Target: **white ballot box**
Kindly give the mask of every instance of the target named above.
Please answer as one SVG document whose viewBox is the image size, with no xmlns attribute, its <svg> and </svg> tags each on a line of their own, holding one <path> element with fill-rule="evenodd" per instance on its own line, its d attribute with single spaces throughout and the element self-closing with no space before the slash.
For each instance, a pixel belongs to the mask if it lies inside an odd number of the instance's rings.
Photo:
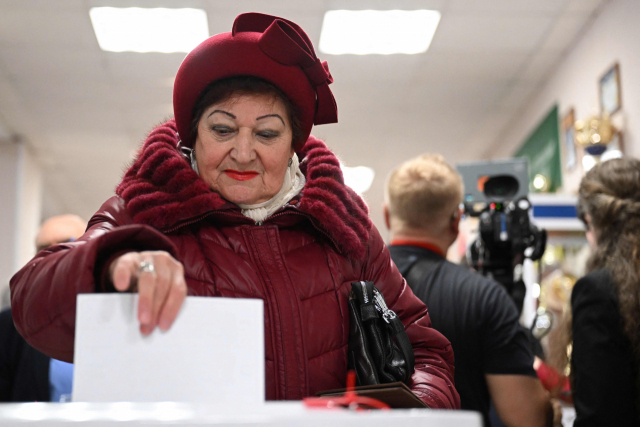
<svg viewBox="0 0 640 427">
<path fill-rule="evenodd" d="M 359 412 L 343 409 L 308 409 L 300 402 L 267 402 L 261 405 L 253 405 L 237 402 L 232 405 L 220 406 L 200 403 L 196 404 L 167 402 L 151 403 L 77 403 L 46 403 L 0 404 L 0 425 L 23 425 L 54 427 L 68 427 L 89 426 L 93 427 L 132 426 L 166 426 L 173 423 L 182 426 L 277 427 L 388 427 L 392 426 L 413 427 L 482 427 L 482 420 L 479 413 L 466 411 L 420 409 Z"/>
<path fill-rule="evenodd" d="M 175 322 L 168 331 L 163 332 L 156 328 L 148 337 L 140 334 L 137 316 L 138 294 L 83 294 L 78 296 L 76 318 L 73 395 L 73 402 L 203 402 L 220 405 L 242 402 L 248 405 L 262 405 L 265 398 L 264 333 L 263 301 L 255 299 L 200 297 L 187 297 Z"/>
</svg>

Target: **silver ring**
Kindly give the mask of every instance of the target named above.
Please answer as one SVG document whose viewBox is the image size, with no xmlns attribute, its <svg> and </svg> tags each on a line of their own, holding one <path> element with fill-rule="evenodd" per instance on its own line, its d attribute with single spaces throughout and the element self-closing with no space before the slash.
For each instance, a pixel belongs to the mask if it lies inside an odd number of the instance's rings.
<svg viewBox="0 0 640 427">
<path fill-rule="evenodd" d="M 139 269 L 140 272 L 145 273 L 155 273 L 155 268 L 152 262 L 148 261 L 144 261 L 140 262 Z"/>
</svg>

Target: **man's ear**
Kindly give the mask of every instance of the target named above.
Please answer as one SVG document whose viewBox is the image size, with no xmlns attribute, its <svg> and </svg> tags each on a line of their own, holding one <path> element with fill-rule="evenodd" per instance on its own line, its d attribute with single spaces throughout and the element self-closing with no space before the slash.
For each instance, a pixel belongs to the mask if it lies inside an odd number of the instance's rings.
<svg viewBox="0 0 640 427">
<path fill-rule="evenodd" d="M 451 218 L 450 228 L 452 232 L 453 233 L 457 236 L 459 233 L 459 226 L 462 214 L 463 214 L 463 209 L 459 207 L 456 214 Z"/>
<path fill-rule="evenodd" d="M 388 206 L 386 202 L 384 202 L 382 207 L 383 209 L 383 214 L 386 227 L 389 231 L 391 229 L 390 226 L 390 220 Z"/>
</svg>

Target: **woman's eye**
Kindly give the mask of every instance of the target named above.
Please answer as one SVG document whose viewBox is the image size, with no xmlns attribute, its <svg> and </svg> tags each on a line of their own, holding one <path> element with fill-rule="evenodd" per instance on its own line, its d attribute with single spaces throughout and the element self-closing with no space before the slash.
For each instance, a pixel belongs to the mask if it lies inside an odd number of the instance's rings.
<svg viewBox="0 0 640 427">
<path fill-rule="evenodd" d="M 232 129 L 226 126 L 214 126 L 213 125 L 212 130 L 219 135 L 224 136 L 231 134 L 233 131 Z"/>
<path fill-rule="evenodd" d="M 258 134 L 261 138 L 270 139 L 274 138 L 280 135 L 279 134 L 279 133 L 275 131 L 262 131 L 258 132 Z"/>
</svg>

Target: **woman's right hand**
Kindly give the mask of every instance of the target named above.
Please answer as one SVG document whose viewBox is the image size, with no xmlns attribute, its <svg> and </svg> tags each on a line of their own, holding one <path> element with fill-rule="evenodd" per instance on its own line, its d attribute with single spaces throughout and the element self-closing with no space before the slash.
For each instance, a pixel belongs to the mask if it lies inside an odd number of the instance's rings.
<svg viewBox="0 0 640 427">
<path fill-rule="evenodd" d="M 142 252 L 129 252 L 115 259 L 109 267 L 109 275 L 116 290 L 120 292 L 132 291 L 139 293 L 138 314 L 141 334 L 149 335 L 157 325 L 162 330 L 167 330 L 173 323 L 187 294 L 187 288 L 182 264 L 165 251 L 146 251 Z"/>
</svg>

